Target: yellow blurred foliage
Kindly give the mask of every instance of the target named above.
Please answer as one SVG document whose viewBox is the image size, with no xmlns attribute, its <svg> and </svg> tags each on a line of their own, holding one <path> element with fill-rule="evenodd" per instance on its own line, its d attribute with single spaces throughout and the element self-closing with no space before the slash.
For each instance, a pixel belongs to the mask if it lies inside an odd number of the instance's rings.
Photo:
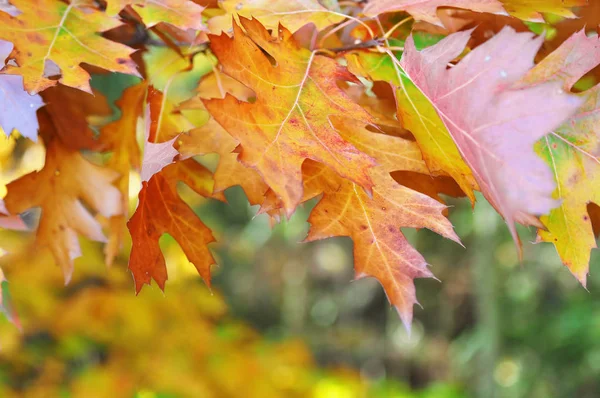
<svg viewBox="0 0 600 398">
<path fill-rule="evenodd" d="M 356 372 L 348 370 L 318 370 L 305 343 L 299 340 L 268 341 L 253 329 L 229 316 L 220 294 L 211 294 L 198 277 L 180 273 L 172 279 L 165 294 L 154 288 L 145 289 L 136 298 L 132 280 L 124 264 L 117 264 L 109 269 L 105 269 L 100 245 L 82 241 L 83 256 L 76 261 L 76 272 L 70 285 L 64 287 L 61 273 L 48 252 L 28 250 L 30 243 L 18 234 L 1 231 L 0 238 L 9 252 L 0 262 L 10 282 L 11 293 L 23 326 L 23 334 L 7 321 L 0 322 L 0 397 L 20 397 L 157 397 L 338 397 L 342 398 L 367 397 L 367 387 Z M 179 258 L 176 250 L 167 250 L 170 265 Z"/>
</svg>

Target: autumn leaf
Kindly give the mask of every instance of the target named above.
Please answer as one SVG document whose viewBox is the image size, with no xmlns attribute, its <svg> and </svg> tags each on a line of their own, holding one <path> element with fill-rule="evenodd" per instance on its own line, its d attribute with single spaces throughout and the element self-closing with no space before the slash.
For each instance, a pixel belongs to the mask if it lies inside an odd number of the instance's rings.
<svg viewBox="0 0 600 398">
<path fill-rule="evenodd" d="M 42 213 L 37 232 L 37 244 L 49 247 L 57 263 L 62 268 L 66 282 L 70 281 L 73 271 L 73 260 L 81 255 L 78 239 L 78 233 L 90 239 L 102 242 L 106 240 L 101 228 L 88 209 L 92 209 L 106 217 L 122 214 L 120 192 L 111 184 L 119 176 L 116 172 L 90 163 L 79 152 L 66 148 L 57 137 L 53 127 L 47 115 L 39 112 L 42 136 L 46 136 L 46 161 L 43 169 L 26 175 L 7 185 L 8 194 L 5 199 L 7 209 L 14 215 L 35 207 L 41 207 Z"/>
<path fill-rule="evenodd" d="M 33 140 L 37 140 L 37 131 L 39 126 L 37 121 L 36 112 L 43 104 L 42 99 L 37 95 L 30 95 L 25 92 L 23 88 L 23 78 L 19 76 L 0 75 L 0 126 L 8 137 L 15 129 L 22 135 Z M 0 65 L 4 65 L 13 48 L 12 43 L 0 40 Z"/>
<path fill-rule="evenodd" d="M 370 0 L 363 10 L 364 14 L 371 17 L 375 17 L 382 13 L 397 11 L 405 11 L 411 14 L 416 20 L 428 22 L 437 25 L 442 25 L 436 13 L 438 7 L 454 7 L 467 9 L 478 12 L 484 12 L 502 14 L 506 13 L 504 8 L 502 2 L 495 0 Z"/>
<path fill-rule="evenodd" d="M 355 274 L 357 279 L 368 276 L 374 277 L 382 284 L 389 300 L 396 308 L 405 326 L 410 329 L 414 304 L 417 303 L 413 279 L 433 276 L 427 267 L 426 261 L 407 241 L 400 229 L 405 227 L 418 228 L 427 228 L 459 243 L 451 224 L 442 214 L 446 207 L 434 199 L 400 185 L 393 180 L 389 173 L 396 170 L 428 172 L 415 143 L 404 139 L 353 128 L 350 124 L 345 130 L 350 142 L 377 160 L 378 166 L 370 171 L 375 183 L 372 199 L 355 184 L 340 177 L 326 168 L 315 163 L 306 164 L 305 179 L 307 186 L 306 191 L 318 194 L 318 187 L 324 192 L 323 197 L 311 213 L 308 221 L 312 225 L 306 241 L 310 241 L 336 236 L 350 236 L 354 243 Z"/>
<path fill-rule="evenodd" d="M 579 99 L 564 92 L 559 84 L 549 83 L 526 89 L 511 89 L 511 85 L 520 79 L 533 65 L 533 59 L 544 38 L 533 39 L 533 34 L 515 32 L 510 28 L 505 28 L 497 35 L 471 52 L 459 63 L 448 69 L 447 65 L 462 52 L 470 36 L 470 31 L 453 34 L 435 45 L 421 51 L 416 51 L 412 37 L 407 40 L 400 66 L 415 85 L 429 100 L 456 144 L 463 158 L 470 168 L 483 194 L 504 218 L 508 225 L 515 242 L 519 242 L 514 222 L 530 225 L 540 225 L 534 215 L 544 215 L 559 204 L 551 197 L 555 186 L 550 169 L 536 155 L 533 149 L 535 142 L 556 127 L 572 114 L 581 103 Z"/>
<path fill-rule="evenodd" d="M 268 31 L 256 20 L 250 20 L 240 17 L 244 31 L 238 24 L 234 24 L 234 37 L 230 38 L 225 34 L 210 37 L 212 49 L 218 58 L 225 73 L 252 89 L 256 94 L 256 101 L 252 103 L 241 102 L 229 94 L 223 99 L 204 100 L 206 107 L 215 120 L 241 143 L 240 161 L 258 171 L 272 190 L 282 199 L 286 212 L 291 214 L 302 197 L 301 166 L 304 160 L 309 158 L 326 165 L 339 174 L 370 191 L 372 184 L 368 172 L 374 161 L 342 139 L 332 125 L 332 119 L 353 118 L 365 124 L 371 123 L 372 119 L 360 106 L 350 100 L 337 85 L 337 81 L 346 80 L 355 81 L 355 77 L 333 60 L 298 47 L 289 31 L 281 26 L 277 40 L 272 38 Z M 268 53 L 272 59 L 263 53 L 261 49 Z"/>
<path fill-rule="evenodd" d="M 337 236 L 350 236 L 354 243 L 355 274 L 357 279 L 368 276 L 376 278 L 383 286 L 389 300 L 396 308 L 405 326 L 410 329 L 414 304 L 417 303 L 413 278 L 432 277 L 425 260 L 407 241 L 399 228 L 427 228 L 459 243 L 450 222 L 443 216 L 446 206 L 431 197 L 400 185 L 388 173 L 400 170 L 418 174 L 427 172 L 427 168 L 421 157 L 420 150 L 414 142 L 401 138 L 368 131 L 350 123 L 338 126 L 344 137 L 358 148 L 374 158 L 379 165 L 370 171 L 375 183 L 372 199 L 355 184 L 341 177 L 324 166 L 312 161 L 305 162 L 303 167 L 304 181 L 304 201 L 323 194 L 322 198 L 309 216 L 310 228 L 306 242 Z M 267 192 L 267 198 L 261 209 L 261 213 L 270 213 L 277 209 L 277 201 Z"/>
<path fill-rule="evenodd" d="M 234 152 L 240 143 L 222 128 L 214 119 L 210 118 L 204 125 L 180 136 L 178 150 L 184 158 L 200 155 L 215 153 L 219 155 L 219 162 L 214 174 L 214 192 L 221 192 L 230 187 L 238 185 L 242 187 L 250 203 L 254 205 L 263 203 L 265 194 L 268 188 L 257 171 L 244 165 L 238 161 L 238 153 Z M 201 110 L 205 109 L 201 99 L 219 98 L 224 99 L 226 92 L 240 100 L 247 101 L 253 96 L 253 92 L 228 76 L 216 71 L 202 79 L 198 88 L 198 96 L 181 105 L 180 110 L 191 109 Z"/>
<path fill-rule="evenodd" d="M 86 63 L 114 72 L 138 75 L 135 64 L 129 57 L 134 50 L 126 46 L 102 38 L 99 33 L 118 27 L 122 24 L 116 19 L 109 17 L 104 13 L 94 9 L 92 0 L 75 0 L 69 4 L 53 0 L 41 0 L 34 2 L 26 0 L 10 0 L 23 13 L 16 17 L 0 12 L 0 39 L 12 42 L 15 46 L 11 56 L 19 67 L 9 65 L 6 69 L 5 73 L 23 76 L 25 88 L 31 95 L 59 83 L 92 93 L 89 83 L 90 76 L 79 64 Z M 53 75 L 61 75 L 60 80 L 48 79 Z"/>
<path fill-rule="evenodd" d="M 101 143 L 97 140 L 95 132 L 92 128 L 94 118 L 107 118 L 113 113 L 103 94 L 94 89 L 91 94 L 60 84 L 42 91 L 41 96 L 46 104 L 46 109 L 55 128 L 56 133 L 60 138 L 63 144 L 73 150 L 100 150 Z"/>
<path fill-rule="evenodd" d="M 374 81 L 390 82 L 395 89 L 398 119 L 402 122 L 403 126 L 414 135 L 421 150 L 425 161 L 431 174 L 437 176 L 449 174 L 458 183 L 462 190 L 469 198 L 473 204 L 475 200 L 474 190 L 479 188 L 469 167 L 465 162 L 442 120 L 429 100 L 415 85 L 391 56 L 390 54 L 361 51 L 350 54 L 346 57 L 351 72 L 368 78 Z"/>
<path fill-rule="evenodd" d="M 108 15 L 115 16 L 128 5 L 140 16 L 142 21 L 148 28 L 162 22 L 167 23 L 184 30 L 189 29 L 199 30 L 203 28 L 202 15 L 203 7 L 200 6 L 189 0 L 108 0 L 106 11 Z"/>
<path fill-rule="evenodd" d="M 130 169 L 141 170 L 142 157 L 137 140 L 138 119 L 143 115 L 144 104 L 147 92 L 147 84 L 141 83 L 125 89 L 121 97 L 116 104 L 121 110 L 121 117 L 103 127 L 101 131 L 100 140 L 103 146 L 113 153 L 106 165 L 120 174 L 115 184 L 121 193 L 121 214 L 115 215 L 109 221 L 111 234 L 105 247 L 106 263 L 111 266 L 115 257 L 121 248 L 124 232 L 124 226 L 128 217 L 129 187 Z"/>
<path fill-rule="evenodd" d="M 149 126 L 146 130 L 146 139 L 144 142 L 144 152 L 141 170 L 141 177 L 142 181 L 149 181 L 150 178 L 161 170 L 166 166 L 172 163 L 174 158 L 180 153 L 173 147 L 173 145 L 178 136 L 173 137 L 171 140 L 161 143 L 155 143 L 148 140 L 150 132 Z M 147 114 L 150 114 L 149 109 Z"/>
<path fill-rule="evenodd" d="M 212 175 L 208 170 L 192 159 L 188 159 L 168 166 L 159 173 L 152 176 L 148 182 L 144 181 L 139 196 L 138 207 L 127 225 L 131 235 L 133 244 L 128 267 L 133 273 L 137 293 L 141 290 L 143 284 L 149 284 L 153 278 L 163 291 L 168 277 L 164 258 L 159 245 L 159 238 L 167 232 L 179 243 L 189 261 L 193 263 L 206 284 L 210 287 L 210 266 L 215 263 L 207 245 L 214 241 L 213 235 L 192 210 L 178 195 L 176 185 L 178 180 L 182 180 L 196 192 L 204 196 L 211 196 L 213 189 Z"/>
<path fill-rule="evenodd" d="M 176 105 L 170 101 L 168 95 L 150 86 L 148 90 L 146 101 L 148 105 L 149 117 L 149 130 L 148 134 L 150 138 L 150 142 L 154 142 L 161 143 L 169 141 L 180 134 L 188 131 L 195 127 L 185 116 L 176 111 Z"/>
<path fill-rule="evenodd" d="M 552 170 L 556 184 L 554 195 L 561 205 L 540 218 L 546 229 L 539 229 L 538 240 L 554 243 L 563 262 L 585 287 L 589 266 L 591 248 L 596 248 L 596 241 L 588 208 L 589 203 L 600 204 L 600 116 L 600 86 L 598 85 L 587 91 L 578 94 L 585 102 L 572 117 L 561 126 L 538 142 L 536 150 Z M 520 83 L 526 87 L 531 87 L 549 82 L 560 83 L 565 91 L 569 91 L 580 78 L 600 63 L 600 41 L 597 35 L 587 37 L 584 31 L 580 31 L 562 44 L 559 48 L 549 55 L 524 77 Z"/>
<path fill-rule="evenodd" d="M 224 0 L 219 2 L 219 7 L 224 10 L 224 14 L 211 18 L 208 22 L 208 29 L 215 34 L 232 31 L 232 18 L 239 16 L 250 18 L 258 18 L 267 29 L 278 29 L 279 24 L 286 26 L 292 33 L 309 23 L 313 23 L 318 31 L 344 20 L 344 15 L 331 11 L 324 7 L 316 0 L 297 0 L 293 1 L 279 0 Z"/>
</svg>

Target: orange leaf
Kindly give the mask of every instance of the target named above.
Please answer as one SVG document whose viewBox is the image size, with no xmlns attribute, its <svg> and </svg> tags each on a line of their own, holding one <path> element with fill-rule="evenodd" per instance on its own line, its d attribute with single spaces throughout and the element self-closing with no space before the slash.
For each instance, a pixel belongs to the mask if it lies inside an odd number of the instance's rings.
<svg viewBox="0 0 600 398">
<path fill-rule="evenodd" d="M 58 139 L 46 113 L 38 112 L 40 120 L 40 130 L 47 144 L 45 166 L 41 171 L 28 174 L 7 185 L 8 194 L 5 199 L 7 209 L 15 215 L 33 207 L 41 207 L 42 213 L 37 233 L 37 244 L 49 247 L 63 271 L 66 283 L 70 280 L 73 270 L 73 259 L 81 255 L 77 234 L 81 234 L 93 240 L 102 241 L 106 240 L 100 226 L 81 201 L 83 201 L 92 209 L 107 217 L 123 213 L 119 190 L 110 184 L 118 178 L 117 172 L 91 164 L 78 152 L 68 148 Z"/>
<path fill-rule="evenodd" d="M 204 100 L 206 107 L 211 114 L 241 145 L 240 159 L 242 163 L 257 170 L 272 190 L 281 198 L 287 213 L 291 214 L 302 197 L 302 177 L 301 166 L 305 159 L 311 159 L 327 165 L 340 175 L 351 180 L 370 192 L 373 185 L 367 171 L 374 165 L 373 160 L 342 139 L 332 124 L 333 119 L 354 118 L 366 125 L 372 122 L 371 116 L 345 94 L 336 84 L 342 79 L 356 82 L 356 78 L 334 60 L 299 47 L 288 30 L 280 26 L 278 38 L 274 38 L 258 21 L 239 17 L 243 29 L 236 22 L 233 39 L 226 35 L 210 36 L 211 47 L 222 65 L 224 72 L 255 91 L 257 99 L 254 103 L 241 102 L 229 94 L 223 99 Z"/>
<path fill-rule="evenodd" d="M 142 185 L 137 209 L 127 225 L 132 238 L 133 244 L 128 267 L 133 273 L 137 293 L 141 290 L 143 284 L 149 284 L 153 278 L 163 290 L 167 279 L 167 271 L 164 257 L 160 249 L 159 240 L 164 233 L 170 234 L 180 245 L 190 262 L 192 262 L 206 283 L 210 288 L 210 266 L 215 263 L 207 245 L 214 241 L 213 235 L 192 210 L 178 195 L 176 187 L 177 180 L 182 180 L 199 194 L 209 197 L 212 193 L 212 177 L 210 172 L 191 158 L 168 166 Z"/>
<path fill-rule="evenodd" d="M 107 264 L 111 265 L 120 249 L 123 238 L 125 222 L 128 216 L 129 182 L 129 175 L 131 168 L 141 170 L 141 156 L 136 134 L 138 120 L 142 112 L 147 90 L 147 86 L 144 82 L 125 89 L 121 98 L 116 103 L 122 111 L 121 118 L 105 126 L 101 131 L 101 142 L 108 150 L 114 152 L 106 165 L 119 173 L 119 177 L 116 184 L 121 193 L 122 203 L 122 214 L 112 217 L 109 223 L 111 232 L 105 251 Z"/>
<path fill-rule="evenodd" d="M 64 145 L 74 150 L 98 150 L 100 144 L 90 126 L 90 118 L 102 116 L 104 117 L 112 115 L 112 111 L 105 98 L 102 94 L 94 90 L 92 95 L 70 87 L 65 86 L 59 85 L 49 88 L 40 94 L 46 103 L 46 108 L 58 135 Z"/>
<path fill-rule="evenodd" d="M 8 66 L 5 73 L 23 75 L 25 89 L 31 94 L 39 92 L 60 82 L 65 85 L 92 93 L 89 83 L 90 75 L 79 65 L 84 62 L 110 71 L 138 75 L 135 64 L 129 57 L 134 50 L 121 44 L 104 39 L 99 33 L 118 27 L 122 24 L 116 19 L 108 17 L 105 13 L 97 11 L 92 0 L 75 0 L 69 4 L 53 0 L 40 0 L 33 2 L 29 0 L 10 0 L 22 13 L 16 17 L 0 12 L 0 38 L 12 42 L 15 47 L 11 55 L 19 67 Z M 60 81 L 48 79 L 53 75 L 61 75 Z"/>
<path fill-rule="evenodd" d="M 354 184 L 341 178 L 313 163 L 314 167 L 308 174 L 320 174 L 321 184 L 326 186 L 324 196 L 313 210 L 308 220 L 312 224 L 306 241 L 311 241 L 336 236 L 348 236 L 352 238 L 354 245 L 355 274 L 357 279 L 368 276 L 376 278 L 382 285 L 391 304 L 395 306 L 405 326 L 409 329 L 412 318 L 413 306 L 417 302 L 413 278 L 433 277 L 427 266 L 426 261 L 406 240 L 400 229 L 404 227 L 421 228 L 425 227 L 453 240 L 458 241 L 450 223 L 441 213 L 446 207 L 430 197 L 397 184 L 390 176 L 384 173 L 374 176 L 375 184 L 372 199 Z"/>
<path fill-rule="evenodd" d="M 214 192 L 221 192 L 230 187 L 238 185 L 242 187 L 252 205 L 261 204 L 264 200 L 264 195 L 268 188 L 262 178 L 255 170 L 245 166 L 238 161 L 238 153 L 233 152 L 238 146 L 239 142 L 227 132 L 211 117 L 206 124 L 180 136 L 178 151 L 185 157 L 215 153 L 219 155 L 219 162 L 214 175 Z M 225 92 L 245 101 L 253 94 L 250 90 L 228 76 L 216 71 L 202 79 L 198 88 L 198 96 L 182 104 L 181 109 L 205 109 L 201 99 L 216 98 L 225 98 Z"/>
</svg>

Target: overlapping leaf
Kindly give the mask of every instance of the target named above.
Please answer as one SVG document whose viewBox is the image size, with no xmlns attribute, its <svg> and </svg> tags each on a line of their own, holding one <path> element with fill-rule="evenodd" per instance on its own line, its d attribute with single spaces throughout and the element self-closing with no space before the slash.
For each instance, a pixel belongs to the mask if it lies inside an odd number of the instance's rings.
<svg viewBox="0 0 600 398">
<path fill-rule="evenodd" d="M 250 203 L 254 205 L 263 203 L 265 194 L 268 188 L 257 171 L 241 164 L 238 160 L 238 153 L 234 152 L 239 143 L 220 126 L 214 119 L 210 118 L 204 125 L 180 136 L 178 150 L 185 157 L 215 153 L 219 155 L 219 162 L 214 175 L 214 192 L 221 192 L 230 187 L 238 185 L 242 187 L 247 196 Z M 217 71 L 203 79 L 198 88 L 198 96 L 182 105 L 182 109 L 205 109 L 200 99 L 223 98 L 227 92 L 240 100 L 247 101 L 253 95 L 251 91 L 228 76 Z"/>
<path fill-rule="evenodd" d="M 563 262 L 585 287 L 589 266 L 591 248 L 596 248 L 596 241 L 588 208 L 589 203 L 600 204 L 600 85 L 595 87 L 578 95 L 585 101 L 572 118 L 538 142 L 537 150 L 552 170 L 557 186 L 553 196 L 560 201 L 560 206 L 541 218 L 545 228 L 539 231 L 539 239 L 554 244 Z M 565 42 L 556 50 L 535 67 L 521 82 L 526 88 L 553 81 L 562 84 L 564 90 L 570 90 L 577 80 L 600 63 L 600 41 L 597 35 L 587 37 L 584 32 L 580 31 Z"/>
<path fill-rule="evenodd" d="M 115 16 L 125 7 L 129 6 L 139 15 L 146 26 L 151 27 L 162 22 L 167 23 L 182 29 L 193 29 L 198 30 L 203 28 L 202 15 L 203 8 L 190 0 L 109 0 L 106 11 L 110 16 Z"/>
<path fill-rule="evenodd" d="M 111 233 L 105 249 L 107 264 L 111 265 L 120 249 L 123 238 L 124 225 L 128 216 L 129 182 L 131 168 L 140 171 L 142 165 L 140 149 L 137 140 L 137 133 L 138 119 L 143 115 L 144 103 L 147 91 L 147 86 L 144 82 L 126 89 L 117 103 L 122 112 L 121 118 L 108 124 L 101 130 L 101 140 L 104 147 L 113 153 L 106 165 L 117 172 L 119 176 L 115 184 L 121 193 L 121 203 L 122 213 L 110 218 L 110 227 Z"/>
<path fill-rule="evenodd" d="M 294 32 L 309 23 L 313 23 L 319 31 L 320 30 L 344 20 L 343 15 L 331 12 L 320 4 L 317 0 L 296 0 L 292 1 L 282 0 L 224 0 L 219 2 L 219 7 L 225 11 L 224 15 L 215 16 L 209 20 L 208 25 L 210 31 L 216 34 L 232 31 L 232 19 L 236 16 L 251 17 L 258 18 L 265 27 L 272 29 L 277 29 L 280 23 L 293 32 Z"/>
<path fill-rule="evenodd" d="M 23 88 L 23 78 L 19 76 L 2 75 L 0 78 L 0 126 L 8 136 L 15 130 L 24 136 L 34 140 L 37 138 L 38 122 L 36 116 L 36 111 L 44 104 L 39 95 L 30 95 L 25 92 Z M 4 67 L 6 61 L 13 48 L 13 44 L 5 41 L 0 41 L 0 66 Z"/>
<path fill-rule="evenodd" d="M 455 142 L 463 158 L 470 168 L 483 194 L 505 219 L 516 243 L 518 239 L 514 222 L 539 225 L 539 221 L 533 216 L 545 214 L 559 204 L 551 198 L 555 186 L 551 171 L 543 161 L 537 157 L 533 149 L 535 142 L 556 127 L 571 115 L 580 104 L 580 100 L 564 92 L 560 84 L 549 83 L 526 89 L 511 89 L 511 85 L 523 77 L 533 65 L 533 59 L 543 40 L 526 33 L 516 33 L 510 28 L 505 28 L 497 35 L 468 54 L 461 62 L 449 69 L 446 65 L 462 52 L 470 36 L 470 32 L 461 32 L 452 35 L 433 46 L 421 51 L 416 51 L 412 38 L 408 38 L 400 65 L 411 80 L 428 99 Z"/>
<path fill-rule="evenodd" d="M 401 170 L 427 173 L 426 167 L 416 143 L 399 138 L 375 133 L 348 126 L 345 136 L 358 148 L 376 159 L 379 165 L 370 172 L 375 183 L 372 199 L 355 184 L 336 175 L 323 166 L 313 163 L 305 165 L 306 191 L 315 194 L 324 193 L 323 197 L 311 213 L 309 220 L 311 226 L 307 241 L 337 236 L 350 236 L 354 243 L 355 274 L 358 279 L 367 276 L 375 277 L 383 286 L 390 302 L 395 306 L 406 327 L 410 328 L 414 304 L 417 303 L 413 279 L 432 276 L 423 257 L 407 241 L 401 231 L 401 227 L 427 228 L 453 240 L 458 241 L 451 224 L 442 214 L 446 206 L 428 196 L 399 185 L 389 175 L 390 171 Z"/>
<path fill-rule="evenodd" d="M 60 84 L 42 91 L 41 95 L 46 104 L 45 108 L 53 123 L 56 133 L 60 138 L 62 143 L 73 150 L 100 150 L 101 143 L 96 139 L 96 134 L 92 128 L 94 118 L 102 119 L 111 115 L 112 111 L 104 96 L 95 89 L 91 94 Z"/>
<path fill-rule="evenodd" d="M 66 282 L 70 280 L 73 270 L 73 259 L 81 255 L 78 239 L 78 233 L 90 239 L 100 241 L 106 240 L 99 224 L 83 204 L 106 217 L 122 214 L 120 192 L 111 184 L 119 177 L 116 172 L 90 163 L 79 153 L 64 146 L 56 134 L 48 116 L 40 113 L 41 130 L 46 142 L 46 161 L 43 170 L 26 175 L 7 185 L 8 193 L 5 199 L 7 209 L 14 215 L 29 209 L 40 206 L 42 213 L 37 232 L 37 243 L 49 247 L 63 271 Z"/>
<path fill-rule="evenodd" d="M 396 89 L 397 112 L 398 118 L 406 129 L 410 130 L 417 140 L 431 174 L 436 176 L 448 174 L 457 182 L 465 194 L 474 202 L 475 198 L 473 191 L 479 188 L 469 167 L 462 158 L 446 127 L 434 107 L 424 94 L 419 90 L 389 54 L 368 52 L 357 52 L 347 56 L 350 70 L 354 73 L 369 78 L 374 81 L 390 82 Z"/>
<path fill-rule="evenodd" d="M 93 0 L 74 0 L 69 4 L 53 0 L 41 0 L 34 2 L 26 0 L 10 0 L 22 13 L 15 18 L 0 11 L 0 39 L 12 42 L 15 47 L 11 55 L 18 66 L 8 66 L 5 73 L 23 76 L 25 90 L 33 94 L 55 85 L 59 82 L 48 77 L 60 74 L 60 82 L 65 85 L 90 92 L 89 75 L 81 66 L 81 62 L 103 68 L 110 71 L 137 75 L 136 65 L 129 57 L 134 50 L 121 44 L 104 39 L 99 33 L 121 26 L 120 22 L 95 9 Z"/>
<path fill-rule="evenodd" d="M 370 191 L 373 186 L 367 171 L 374 165 L 373 160 L 342 139 L 331 123 L 335 118 L 353 118 L 365 124 L 371 123 L 372 119 L 362 108 L 348 98 L 336 83 L 341 80 L 355 80 L 352 75 L 333 60 L 298 47 L 289 31 L 280 26 L 278 38 L 274 38 L 257 20 L 250 20 L 240 17 L 243 29 L 235 23 L 233 39 L 226 35 L 210 36 L 212 49 L 219 59 L 225 72 L 256 92 L 256 101 L 252 103 L 241 102 L 229 94 L 222 100 L 218 99 L 204 100 L 205 106 L 218 123 L 240 142 L 242 151 L 239 158 L 244 164 L 259 171 L 268 185 L 282 200 L 289 215 L 302 198 L 302 183 L 301 166 L 305 159 L 310 159 L 323 163 L 342 176 Z"/>
<path fill-rule="evenodd" d="M 144 181 L 139 196 L 139 204 L 134 214 L 127 224 L 132 238 L 132 249 L 129 262 L 129 268 L 133 273 L 137 293 L 145 284 L 149 284 L 153 278 L 163 291 L 168 276 L 164 257 L 159 246 L 159 238 L 166 233 L 170 234 L 180 245 L 190 262 L 192 262 L 206 283 L 210 287 L 210 268 L 215 262 L 208 248 L 208 244 L 214 241 L 213 235 L 192 210 L 178 195 L 176 185 L 179 180 L 184 182 L 200 195 L 211 196 L 213 191 L 212 175 L 208 170 L 192 159 L 188 159 L 168 166 L 159 173 L 152 176 L 148 182 Z"/>
</svg>

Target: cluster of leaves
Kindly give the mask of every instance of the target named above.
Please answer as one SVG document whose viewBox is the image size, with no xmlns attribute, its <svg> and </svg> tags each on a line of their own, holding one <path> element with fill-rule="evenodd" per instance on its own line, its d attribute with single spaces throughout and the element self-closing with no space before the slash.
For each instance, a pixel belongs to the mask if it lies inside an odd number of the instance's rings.
<svg viewBox="0 0 600 398">
<path fill-rule="evenodd" d="M 447 215 L 448 209 L 441 195 L 465 196 L 475 205 L 475 191 L 480 191 L 506 221 L 520 252 L 516 223 L 537 227 L 539 240 L 553 243 L 566 266 L 585 285 L 591 249 L 595 247 L 594 224 L 600 215 L 593 204 L 600 203 L 594 186 L 599 160 L 598 86 L 575 87 L 600 64 L 600 46 L 593 9 L 586 1 L 460 0 L 372 0 L 368 2 L 307 1 L 185 0 L 72 0 L 12 0 L 0 13 L 2 104 L 0 123 L 5 132 L 43 141 L 47 153 L 43 168 L 8 183 L 4 214 L 18 214 L 41 207 L 36 243 L 49 248 L 68 282 L 73 274 L 73 259 L 80 256 L 79 235 L 105 243 L 106 263 L 111 264 L 122 246 L 126 221 L 133 242 L 129 262 L 137 291 L 154 279 L 163 290 L 168 276 L 159 240 L 164 233 L 173 236 L 209 287 L 213 258 L 208 246 L 216 238 L 178 193 L 178 181 L 207 198 L 224 201 L 222 190 L 239 184 L 252 204 L 277 221 L 311 198 L 322 197 L 310 215 L 307 242 L 342 235 L 353 239 L 356 277 L 374 276 L 382 285 L 405 325 L 409 328 L 416 297 L 413 279 L 433 276 L 424 257 L 408 243 L 400 228 L 427 228 L 460 244 Z M 103 70 L 140 77 L 117 101 L 121 117 L 108 123 L 112 111 L 107 101 L 90 87 L 90 73 L 101 74 Z M 575 17 L 574 10 L 586 16 L 558 41 L 531 33 L 551 27 L 550 22 Z M 219 161 L 214 172 L 197 161 L 199 155 L 219 154 Z M 128 196 L 133 189 L 139 200 L 130 218 Z M 141 174 L 141 190 L 129 183 L 132 171 Z"/>
</svg>

